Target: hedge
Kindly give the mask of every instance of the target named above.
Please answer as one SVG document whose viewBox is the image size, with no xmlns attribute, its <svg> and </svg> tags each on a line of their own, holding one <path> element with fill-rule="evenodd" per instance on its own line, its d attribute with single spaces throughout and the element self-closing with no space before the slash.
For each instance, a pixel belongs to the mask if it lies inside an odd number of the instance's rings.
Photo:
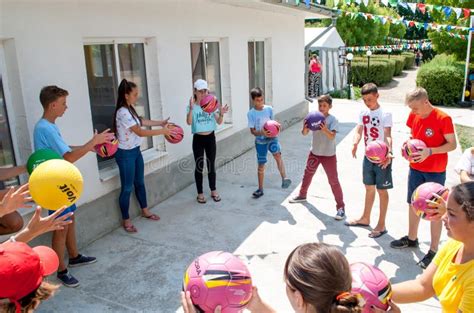
<svg viewBox="0 0 474 313">
<path fill-rule="evenodd" d="M 395 71 L 395 61 L 380 61 L 376 59 L 370 61 L 370 67 L 368 75 L 367 74 L 368 67 L 367 60 L 363 61 L 361 59 L 357 59 L 352 62 L 352 81 L 353 85 L 357 86 L 361 86 L 368 82 L 372 82 L 379 86 L 383 86 L 387 84 L 391 81 Z"/>
<path fill-rule="evenodd" d="M 417 85 L 426 89 L 428 93 L 431 102 L 436 105 L 456 106 L 461 97 L 464 81 L 464 71 L 463 64 L 456 62 L 454 58 L 441 54 L 443 55 L 438 55 L 430 62 L 422 65 L 417 74 Z"/>
<path fill-rule="evenodd" d="M 375 60 L 385 62 L 392 62 L 395 68 L 394 76 L 398 76 L 402 73 L 405 61 L 405 57 L 403 56 L 391 56 L 389 60 L 388 55 L 377 55 L 377 57 L 373 59 Z M 372 57 L 371 60 L 372 62 Z"/>
<path fill-rule="evenodd" d="M 415 59 L 415 54 L 411 52 L 402 52 L 401 55 L 405 57 L 405 59 L 404 70 L 413 68 Z"/>
</svg>

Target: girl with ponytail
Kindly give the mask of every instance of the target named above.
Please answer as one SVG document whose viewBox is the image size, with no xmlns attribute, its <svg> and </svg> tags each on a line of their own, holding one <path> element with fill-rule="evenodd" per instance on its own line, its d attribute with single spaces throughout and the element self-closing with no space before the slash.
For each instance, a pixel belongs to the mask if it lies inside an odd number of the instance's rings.
<svg viewBox="0 0 474 313">
<path fill-rule="evenodd" d="M 141 208 L 143 217 L 155 221 L 160 220 L 159 216 L 150 212 L 147 205 L 146 192 L 144 181 L 144 163 L 140 147 L 143 137 L 147 137 L 161 135 L 169 135 L 170 131 L 167 126 L 168 119 L 160 121 L 149 120 L 139 116 L 136 111 L 134 106 L 138 98 L 138 89 L 136 84 L 123 78 L 118 89 L 118 95 L 113 123 L 113 130 L 117 137 L 119 144 L 115 157 L 120 172 L 121 190 L 119 198 L 119 202 L 125 231 L 133 233 L 138 231 L 131 222 L 129 215 L 129 203 L 133 185 L 135 189 L 135 193 Z M 146 129 L 141 127 L 146 126 L 160 126 L 160 129 Z"/>
<path fill-rule="evenodd" d="M 356 296 L 350 293 L 351 289 L 352 281 L 350 269 L 347 259 L 337 247 L 328 245 L 323 243 L 310 243 L 301 245 L 292 251 L 288 257 L 285 265 L 284 274 L 287 296 L 293 308 L 296 313 L 358 313 L 362 311 Z M 251 312 L 266 313 L 275 313 L 276 311 L 268 304 L 261 300 L 256 288 L 253 289 L 253 296 L 248 307 Z"/>
</svg>

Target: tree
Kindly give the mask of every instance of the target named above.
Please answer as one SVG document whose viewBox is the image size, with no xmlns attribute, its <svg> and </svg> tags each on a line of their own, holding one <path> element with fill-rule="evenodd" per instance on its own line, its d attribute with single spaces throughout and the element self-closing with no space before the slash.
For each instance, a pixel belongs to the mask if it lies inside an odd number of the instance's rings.
<svg viewBox="0 0 474 313">
<path fill-rule="evenodd" d="M 443 53 L 455 55 L 458 60 L 464 60 L 466 57 L 468 40 L 450 37 L 447 31 L 429 30 L 428 35 L 432 41 L 434 49 L 437 53 Z M 430 13 L 434 22 L 438 24 L 463 26 L 464 27 L 469 27 L 470 18 L 462 18 L 463 15 L 458 19 L 454 10 L 448 18 L 442 9 L 433 9 Z M 449 6 L 459 8 L 465 8 L 474 9 L 474 0 L 462 1 L 464 0 L 426 0 L 427 4 L 442 6 Z M 468 35 L 468 32 L 451 31 L 452 34 Z M 474 51 L 471 49 L 471 58 L 474 58 Z"/>
<path fill-rule="evenodd" d="M 349 4 L 345 3 L 339 3 L 338 7 L 341 11 L 345 11 L 355 13 L 368 13 L 374 15 L 372 18 L 366 18 L 362 16 L 357 16 L 353 17 L 343 14 L 338 17 L 336 27 L 340 35 L 347 46 L 361 46 L 382 45 L 386 44 L 386 36 L 401 38 L 404 36 L 406 29 L 402 23 L 396 24 L 386 22 L 384 25 L 376 15 L 387 16 L 399 18 L 395 9 L 382 7 L 375 4 L 373 0 L 370 0 L 367 7 L 362 3 L 358 6 L 353 3 Z M 334 6 L 334 0 L 329 0 L 325 3 L 329 8 Z"/>
</svg>

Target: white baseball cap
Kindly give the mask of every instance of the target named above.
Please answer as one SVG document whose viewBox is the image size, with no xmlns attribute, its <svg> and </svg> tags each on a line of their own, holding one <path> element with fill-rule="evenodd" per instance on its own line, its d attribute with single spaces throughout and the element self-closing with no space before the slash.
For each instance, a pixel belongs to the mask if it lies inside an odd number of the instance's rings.
<svg viewBox="0 0 474 313">
<path fill-rule="evenodd" d="M 194 88 L 197 90 L 201 90 L 206 89 L 206 90 L 208 89 L 208 85 L 206 81 L 202 79 L 199 79 L 194 82 Z"/>
</svg>

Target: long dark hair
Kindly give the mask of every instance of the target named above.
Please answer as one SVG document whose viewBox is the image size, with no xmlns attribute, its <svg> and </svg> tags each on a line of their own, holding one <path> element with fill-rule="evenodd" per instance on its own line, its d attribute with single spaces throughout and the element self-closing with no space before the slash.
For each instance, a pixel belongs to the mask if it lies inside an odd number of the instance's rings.
<svg viewBox="0 0 474 313">
<path fill-rule="evenodd" d="M 337 247 L 328 245 L 323 243 L 307 243 L 299 246 L 291 252 L 287 259 L 284 270 L 284 277 L 289 288 L 294 291 L 298 290 L 302 295 L 304 302 L 314 307 L 317 312 L 332 313 L 361 313 L 358 298 L 350 293 L 352 282 L 351 273 L 348 261 Z"/>
<path fill-rule="evenodd" d="M 117 112 L 120 108 L 125 107 L 127 108 L 130 113 L 133 117 L 137 121 L 140 126 L 141 124 L 141 118 L 138 114 L 133 106 L 129 106 L 127 103 L 125 95 L 129 94 L 134 90 L 132 89 L 137 88 L 137 86 L 134 82 L 128 81 L 125 79 L 123 79 L 120 84 L 118 88 L 118 95 L 115 112 L 114 111 L 113 128 L 113 132 L 117 134 L 117 127 L 116 122 Z"/>
</svg>

